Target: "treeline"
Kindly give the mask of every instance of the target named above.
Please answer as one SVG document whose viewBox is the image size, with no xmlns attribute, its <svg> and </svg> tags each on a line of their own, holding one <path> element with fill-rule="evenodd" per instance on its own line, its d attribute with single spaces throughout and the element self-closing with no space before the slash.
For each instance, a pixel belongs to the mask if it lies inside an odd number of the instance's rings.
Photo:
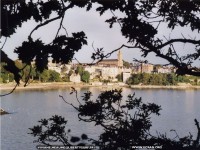
<svg viewBox="0 0 200 150">
<path fill-rule="evenodd" d="M 136 85 L 140 84 L 147 85 L 177 85 L 177 83 L 189 83 L 193 85 L 200 85 L 200 83 L 198 82 L 200 79 L 199 77 L 189 76 L 177 76 L 177 75 L 173 73 L 167 74 L 162 73 L 154 74 L 145 73 L 142 73 L 138 74 L 132 74 L 130 78 L 126 81 L 127 84 L 132 85 Z"/>
<path fill-rule="evenodd" d="M 84 70 L 84 69 L 80 64 L 77 68 L 73 68 L 66 73 L 67 70 L 66 67 L 61 68 L 61 74 L 53 70 L 48 70 L 46 69 L 42 72 L 37 71 L 34 66 L 34 64 L 30 69 L 30 66 L 24 66 L 26 65 L 17 60 L 16 59 L 15 64 L 18 68 L 25 68 L 23 69 L 21 71 L 22 79 L 21 79 L 24 83 L 29 77 L 29 81 L 34 82 L 70 82 L 70 76 L 74 73 L 79 74 L 81 78 L 81 81 L 84 82 L 88 83 L 90 78 L 90 76 L 89 72 Z M 14 75 L 11 73 L 5 70 L 3 66 L 5 65 L 4 63 L 0 63 L 1 72 L 0 77 L 0 83 L 3 83 L 14 82 Z"/>
<path fill-rule="evenodd" d="M 53 70 L 47 70 L 45 69 L 42 73 L 34 71 L 36 70 L 34 69 L 33 68 L 29 74 L 29 72 L 28 68 L 24 70 L 20 73 L 24 76 L 22 76 L 22 81 L 25 82 L 29 77 L 29 81 L 34 81 L 38 82 L 36 81 L 43 82 L 58 82 L 62 81 L 62 77 L 61 79 L 60 74 Z M 9 73 L 3 70 L 3 72 L 1 69 L 0 83 L 3 83 L 14 82 L 14 75 L 11 73 Z"/>
</svg>

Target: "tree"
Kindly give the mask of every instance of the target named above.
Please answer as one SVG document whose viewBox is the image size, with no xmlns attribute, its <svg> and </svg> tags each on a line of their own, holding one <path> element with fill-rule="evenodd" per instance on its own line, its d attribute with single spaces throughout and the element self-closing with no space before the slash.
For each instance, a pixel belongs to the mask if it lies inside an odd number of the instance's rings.
<svg viewBox="0 0 200 150">
<path fill-rule="evenodd" d="M 47 82 L 49 79 L 49 71 L 45 69 L 42 73 L 38 72 L 39 80 L 40 78 L 42 82 Z"/>
<path fill-rule="evenodd" d="M 129 62 L 123 60 L 123 66 L 127 68 L 131 68 L 129 67 L 131 66 Z"/>
<path fill-rule="evenodd" d="M 130 78 L 129 77 L 126 83 L 130 85 L 132 85 L 130 84 L 136 85 L 142 82 L 140 78 L 140 74 L 132 74 Z"/>
<path fill-rule="evenodd" d="M 81 77 L 84 71 L 84 69 L 82 65 L 78 65 L 75 71 L 75 73 L 80 75 Z"/>
<path fill-rule="evenodd" d="M 148 73 L 143 73 L 141 74 L 140 75 L 141 79 L 143 84 L 148 85 L 149 83 L 150 78 L 150 74 Z"/>
<path fill-rule="evenodd" d="M 122 82 L 123 80 L 123 74 L 121 73 L 122 74 L 118 74 L 116 77 L 119 82 Z"/>
<path fill-rule="evenodd" d="M 4 66 L 7 64 L 3 63 L 0 63 L 0 68 L 1 72 L 0 77 L 1 81 L 0 79 L 0 83 L 5 83 L 12 82 L 14 79 L 14 75 L 6 70 L 5 71 Z"/>
<path fill-rule="evenodd" d="M 142 98 L 136 98 L 134 94 L 128 96 L 125 102 L 126 103 L 122 102 L 122 97 L 121 90 L 113 90 L 107 91 L 101 93 L 96 100 L 92 99 L 92 92 L 87 92 L 82 96 L 82 100 L 77 99 L 79 106 L 69 103 L 65 100 L 63 96 L 60 96 L 65 102 L 73 107 L 78 111 L 78 116 L 81 121 L 88 122 L 94 122 L 96 126 L 101 126 L 103 129 L 103 133 L 100 134 L 98 139 L 91 139 L 85 135 L 80 138 L 75 136 L 72 136 L 77 140 L 72 140 L 72 138 L 65 129 L 66 121 L 60 116 L 54 116 L 49 119 L 41 119 L 40 124 L 29 129 L 31 130 L 30 134 L 34 135 L 38 139 L 37 142 L 42 143 L 46 145 L 51 145 L 55 142 L 60 142 L 64 145 L 77 145 L 76 142 L 80 145 L 87 145 L 87 142 L 90 142 L 89 145 L 93 144 L 99 147 L 100 150 L 112 150 L 121 149 L 125 150 L 134 149 L 138 149 L 131 146 L 147 146 L 151 145 L 156 146 L 162 146 L 162 150 L 197 150 L 200 148 L 199 139 L 200 130 L 199 126 L 199 122 L 195 119 L 195 123 L 198 130 L 198 134 L 196 140 L 190 135 L 180 138 L 177 135 L 175 139 L 168 139 L 165 134 L 160 134 L 156 136 L 151 135 L 150 131 L 150 127 L 152 126 L 150 119 L 152 115 L 160 115 L 159 111 L 161 110 L 161 107 L 153 103 L 147 103 L 149 104 L 142 103 Z M 77 98 L 77 91 L 73 89 L 72 93 L 75 93 Z M 83 140 L 88 141 L 84 143 Z M 53 120 L 53 123 L 49 122 Z M 70 143 L 68 139 L 71 139 Z"/>
<path fill-rule="evenodd" d="M 174 74 L 167 74 L 167 80 L 168 84 L 173 85 L 177 84 L 176 83 L 175 78 L 176 78 Z"/>
<path fill-rule="evenodd" d="M 62 0 L 60 1 L 52 0 L 44 2 L 42 1 L 34 1 L 27 2 L 24 0 L 20 1 L 16 1 L 12 0 L 11 1 L 3 0 L 1 4 L 2 10 L 1 8 L 2 20 L 3 20 L 2 25 L 2 36 L 6 38 L 6 39 L 16 32 L 17 27 L 21 27 L 22 24 L 28 20 L 32 19 L 39 23 L 31 32 L 27 39 L 29 40 L 23 42 L 21 46 L 15 49 L 15 53 L 17 53 L 20 60 L 28 65 L 31 65 L 31 63 L 34 59 L 37 70 L 41 72 L 45 69 L 47 69 L 48 58 L 51 56 L 53 58 L 52 61 L 56 63 L 61 63 L 65 64 L 71 61 L 73 57 L 75 52 L 79 51 L 83 45 L 87 44 L 86 37 L 84 32 L 71 33 L 71 36 L 63 35 L 59 35 L 59 32 L 62 26 L 62 22 L 64 17 L 65 12 L 69 9 L 74 7 L 76 5 L 83 7 L 76 2 L 71 1 L 67 7 Z M 56 35 L 52 42 L 50 44 L 46 44 L 39 39 L 34 40 L 32 37 L 33 32 L 39 28 L 48 24 L 54 21 L 59 20 L 57 19 L 61 19 L 60 26 Z M 3 50 L 3 45 L 1 51 L 1 61 L 6 63 L 5 69 L 14 74 L 15 76 L 15 80 L 19 85 L 19 80 L 23 77 L 19 74 L 21 70 L 16 67 L 14 63 L 6 54 Z M 55 13 L 56 17 L 51 18 L 51 14 Z"/>
<path fill-rule="evenodd" d="M 56 82 L 57 82 L 61 81 L 60 74 L 57 72 L 53 70 L 49 70 L 49 80 L 47 81 L 53 82 L 51 81 Z"/>
<path fill-rule="evenodd" d="M 46 145 L 50 145 L 53 142 L 59 142 L 65 146 L 67 146 L 74 145 L 72 144 L 79 142 L 82 138 L 82 141 L 87 140 L 87 135 L 83 134 L 82 134 L 81 138 L 73 136 L 70 136 L 70 131 L 69 129 L 66 133 L 65 128 L 67 122 L 63 117 L 55 115 L 48 119 L 43 119 L 40 121 L 41 125 L 35 126 L 31 129 L 29 130 L 33 131 L 29 134 L 33 134 L 35 136 L 39 137 L 37 141 L 35 142 L 39 142 Z M 77 145 L 85 145 L 85 143 L 80 143 Z"/>
<path fill-rule="evenodd" d="M 90 78 L 90 73 L 87 71 L 83 71 L 81 76 L 81 80 L 84 82 L 88 83 Z"/>
</svg>

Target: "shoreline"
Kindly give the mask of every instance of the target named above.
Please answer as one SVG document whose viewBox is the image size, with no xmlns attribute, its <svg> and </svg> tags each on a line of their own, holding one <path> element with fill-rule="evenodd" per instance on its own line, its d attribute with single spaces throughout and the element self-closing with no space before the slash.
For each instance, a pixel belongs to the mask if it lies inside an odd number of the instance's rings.
<svg viewBox="0 0 200 150">
<path fill-rule="evenodd" d="M 104 88 L 112 88 L 110 89 L 117 88 L 123 88 L 123 87 L 135 89 L 196 89 L 200 90 L 200 86 L 185 85 L 167 86 L 149 85 L 129 85 L 131 86 L 124 84 L 124 85 L 117 83 L 112 84 L 108 85 L 93 85 L 84 83 L 80 83 L 64 82 L 50 82 L 46 83 L 32 83 L 28 85 L 25 88 L 23 84 L 21 84 L 14 90 L 22 90 L 45 89 L 52 89 L 63 88 L 76 87 L 80 88 L 85 87 L 99 87 L 103 89 Z M 6 84 L 0 84 L 0 87 L 1 91 L 8 90 L 12 90 L 15 86 L 17 84 L 13 83 L 8 83 Z"/>
</svg>

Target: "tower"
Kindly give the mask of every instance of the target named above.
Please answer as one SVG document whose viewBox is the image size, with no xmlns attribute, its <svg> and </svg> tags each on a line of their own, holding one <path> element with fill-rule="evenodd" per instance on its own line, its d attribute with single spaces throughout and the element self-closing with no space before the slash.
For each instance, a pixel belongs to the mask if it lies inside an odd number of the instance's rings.
<svg viewBox="0 0 200 150">
<path fill-rule="evenodd" d="M 119 50 L 118 55 L 118 67 L 123 67 L 123 63 L 122 54 L 121 50 Z"/>
</svg>

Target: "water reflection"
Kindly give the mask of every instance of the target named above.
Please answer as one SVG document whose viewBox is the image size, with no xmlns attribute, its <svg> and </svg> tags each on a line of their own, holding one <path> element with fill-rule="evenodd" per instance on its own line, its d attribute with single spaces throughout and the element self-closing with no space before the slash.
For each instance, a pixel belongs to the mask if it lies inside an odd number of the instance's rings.
<svg viewBox="0 0 200 150">
<path fill-rule="evenodd" d="M 185 109 L 187 113 L 193 113 L 194 109 L 194 104 L 195 106 L 194 100 L 195 102 L 194 98 L 195 100 L 195 91 L 193 90 L 189 90 L 185 91 L 186 98 L 185 105 Z"/>
</svg>

